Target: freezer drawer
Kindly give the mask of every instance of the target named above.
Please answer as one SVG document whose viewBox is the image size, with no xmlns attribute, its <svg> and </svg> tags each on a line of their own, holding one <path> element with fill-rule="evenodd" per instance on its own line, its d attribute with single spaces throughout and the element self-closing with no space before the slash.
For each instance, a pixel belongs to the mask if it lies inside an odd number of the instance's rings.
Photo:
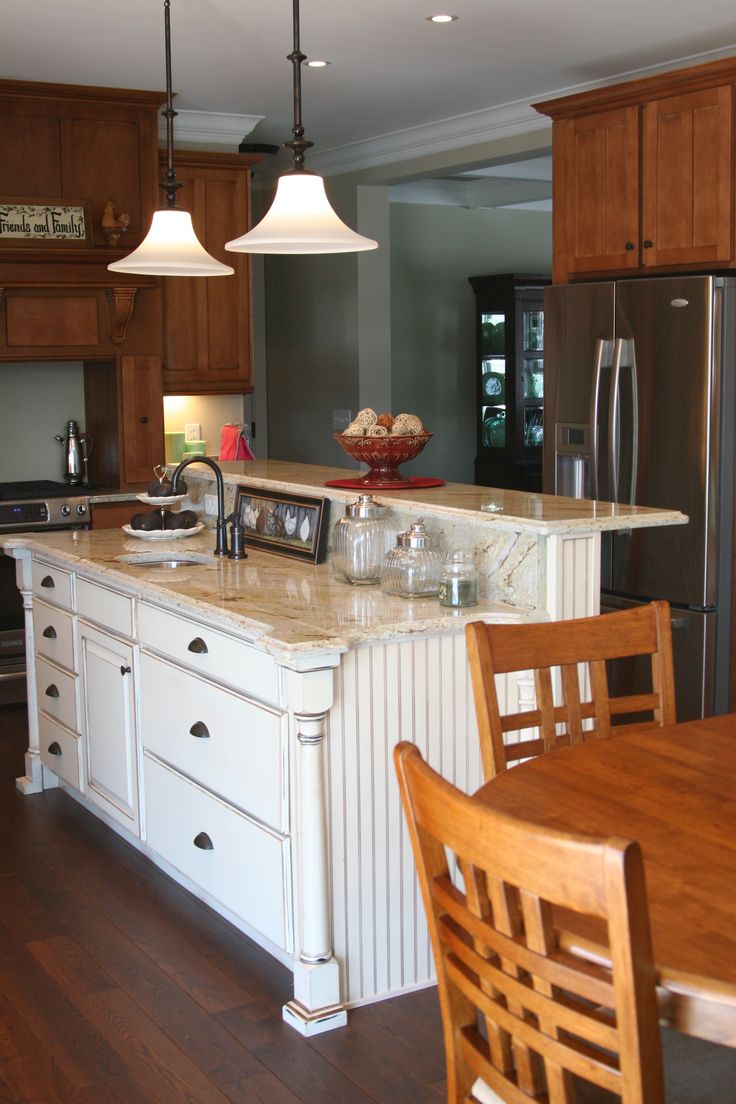
<svg viewBox="0 0 736 1104">
<path fill-rule="evenodd" d="M 677 719 L 683 721 L 724 711 L 729 704 L 715 702 L 714 679 L 715 667 L 714 658 L 717 616 L 716 611 L 702 612 L 673 608 L 671 612 Z M 649 689 L 649 662 L 643 660 L 625 659 L 609 666 L 609 683 L 612 694 L 633 693 Z M 630 608 L 644 603 L 604 593 L 601 596 L 601 613 Z"/>
</svg>

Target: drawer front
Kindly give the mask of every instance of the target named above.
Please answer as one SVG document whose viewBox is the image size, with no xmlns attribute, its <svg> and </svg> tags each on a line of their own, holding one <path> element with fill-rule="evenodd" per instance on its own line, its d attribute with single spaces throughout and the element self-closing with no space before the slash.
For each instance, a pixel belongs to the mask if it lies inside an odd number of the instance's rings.
<svg viewBox="0 0 736 1104">
<path fill-rule="evenodd" d="M 78 613 L 87 620 L 101 625 L 129 638 L 133 636 L 133 606 L 131 598 L 82 578 L 78 578 L 76 592 Z"/>
<path fill-rule="evenodd" d="M 282 715 L 251 703 L 229 691 L 194 676 L 190 672 L 143 653 L 140 664 L 141 727 L 144 747 L 195 781 L 256 818 L 280 830 L 286 830 L 285 771 L 286 720 Z"/>
<path fill-rule="evenodd" d="M 233 808 L 153 759 L 146 753 L 144 757 L 144 786 L 148 843 L 151 848 L 202 889 L 284 950 L 290 950 L 292 942 L 288 920 L 288 841 L 254 824 Z"/>
<path fill-rule="evenodd" d="M 62 671 L 38 656 L 36 662 L 37 693 L 39 710 L 43 711 L 70 729 L 77 731 L 76 678 Z"/>
<path fill-rule="evenodd" d="M 73 620 L 71 614 L 63 610 L 55 608 L 40 600 L 34 601 L 33 613 L 34 633 L 36 654 L 44 657 L 71 672 L 75 671 Z"/>
<path fill-rule="evenodd" d="M 41 759 L 45 766 L 76 789 L 81 790 L 81 760 L 79 750 L 79 736 L 63 727 L 41 713 L 39 719 L 39 739 Z"/>
<path fill-rule="evenodd" d="M 279 704 L 279 688 L 278 667 L 270 656 L 248 644 L 216 630 L 141 602 L 138 613 L 138 630 L 141 644 L 220 682 L 225 682 L 236 689 L 262 700 Z"/>
<path fill-rule="evenodd" d="M 49 602 L 67 609 L 73 609 L 72 584 L 72 577 L 70 573 L 44 563 L 34 558 L 32 562 L 32 589 L 34 594 Z"/>
</svg>

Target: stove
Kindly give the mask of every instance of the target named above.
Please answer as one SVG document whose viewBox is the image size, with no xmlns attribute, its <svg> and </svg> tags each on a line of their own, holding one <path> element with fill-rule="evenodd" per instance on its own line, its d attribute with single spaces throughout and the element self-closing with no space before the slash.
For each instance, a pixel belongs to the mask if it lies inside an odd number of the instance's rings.
<svg viewBox="0 0 736 1104">
<path fill-rule="evenodd" d="M 54 529 L 87 527 L 89 516 L 89 502 L 88 495 L 77 493 L 83 489 L 80 485 L 74 486 L 47 480 L 0 483 L 0 532 L 19 531 L 43 528 Z"/>
<path fill-rule="evenodd" d="M 26 531 L 48 531 L 89 528 L 89 500 L 87 495 L 79 492 L 88 488 L 45 480 L 6 483 L 0 484 L 0 535 Z M 25 701 L 25 651 L 24 612 L 21 596 L 16 584 L 15 561 L 0 550 L 0 705 Z"/>
</svg>

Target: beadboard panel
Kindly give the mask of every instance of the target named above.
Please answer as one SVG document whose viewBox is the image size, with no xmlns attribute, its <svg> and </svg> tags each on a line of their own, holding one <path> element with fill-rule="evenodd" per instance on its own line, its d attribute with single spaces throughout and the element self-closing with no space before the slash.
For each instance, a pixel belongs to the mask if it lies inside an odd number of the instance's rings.
<svg viewBox="0 0 736 1104">
<path fill-rule="evenodd" d="M 463 633 L 355 648 L 346 654 L 336 675 L 336 698 L 329 719 L 327 780 L 334 952 L 342 967 L 345 1004 L 352 1005 L 429 983 L 434 977 L 430 942 L 410 844 L 403 817 L 392 757 L 393 745 L 405 738 L 417 744 L 428 763 L 465 792 L 473 792 L 482 782 L 479 744 Z M 501 678 L 499 690 L 508 708 L 525 708 L 534 688 L 530 676 Z"/>
</svg>

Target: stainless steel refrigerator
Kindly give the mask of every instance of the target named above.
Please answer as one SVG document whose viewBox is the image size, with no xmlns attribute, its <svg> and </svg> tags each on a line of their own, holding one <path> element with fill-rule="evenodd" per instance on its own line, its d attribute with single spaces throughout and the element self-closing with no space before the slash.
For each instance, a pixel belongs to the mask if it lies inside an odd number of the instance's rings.
<svg viewBox="0 0 736 1104">
<path fill-rule="evenodd" d="M 671 602 L 678 718 L 682 720 L 729 709 L 733 555 L 734 425 L 736 418 L 736 279 L 706 275 L 651 278 L 552 287 L 545 290 L 544 488 L 546 492 L 680 510 L 689 516 L 689 525 L 624 531 L 604 535 L 601 611 L 663 597 Z"/>
</svg>

